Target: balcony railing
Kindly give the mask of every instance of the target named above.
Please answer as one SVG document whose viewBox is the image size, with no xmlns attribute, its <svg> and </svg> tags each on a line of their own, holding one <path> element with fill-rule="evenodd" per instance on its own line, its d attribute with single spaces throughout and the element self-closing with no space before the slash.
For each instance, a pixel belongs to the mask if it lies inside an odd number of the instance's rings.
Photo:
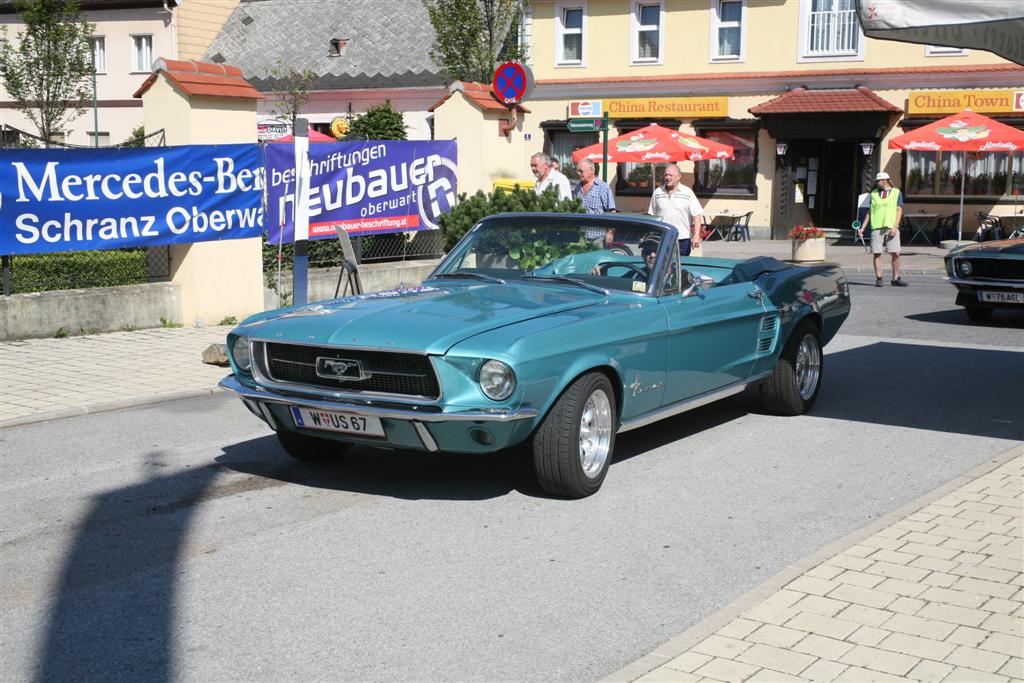
<svg viewBox="0 0 1024 683">
<path fill-rule="evenodd" d="M 807 34 L 807 42 L 804 56 L 812 57 L 857 56 L 859 51 L 860 29 L 856 10 L 845 10 L 841 11 L 826 11 L 810 12 L 808 16 Z"/>
</svg>

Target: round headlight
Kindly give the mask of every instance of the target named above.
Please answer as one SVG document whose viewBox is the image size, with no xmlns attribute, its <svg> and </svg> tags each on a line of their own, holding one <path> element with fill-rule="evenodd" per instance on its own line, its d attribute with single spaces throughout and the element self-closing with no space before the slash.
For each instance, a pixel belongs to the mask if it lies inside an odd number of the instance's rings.
<svg viewBox="0 0 1024 683">
<path fill-rule="evenodd" d="M 488 360 L 481 367 L 479 374 L 479 384 L 484 394 L 489 398 L 496 401 L 506 400 L 513 392 L 516 384 L 515 375 L 511 367 L 503 362 L 495 360 Z"/>
<path fill-rule="evenodd" d="M 239 336 L 234 339 L 231 350 L 232 357 L 239 369 L 246 372 L 250 371 L 251 365 L 251 360 L 249 343 L 249 339 L 244 336 Z"/>
<path fill-rule="evenodd" d="M 973 268 L 970 262 L 965 260 L 959 262 L 958 267 L 961 275 L 965 276 L 969 276 L 972 272 Z"/>
</svg>

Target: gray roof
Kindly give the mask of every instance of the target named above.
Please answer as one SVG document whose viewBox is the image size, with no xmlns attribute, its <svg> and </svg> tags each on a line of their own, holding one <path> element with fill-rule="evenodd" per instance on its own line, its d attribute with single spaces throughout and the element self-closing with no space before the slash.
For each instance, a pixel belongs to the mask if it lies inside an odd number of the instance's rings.
<svg viewBox="0 0 1024 683">
<path fill-rule="evenodd" d="M 281 69 L 309 70 L 317 75 L 313 90 L 444 85 L 444 76 L 428 55 L 435 36 L 422 0 L 242 0 L 223 27 L 203 58 L 208 61 L 239 66 L 252 85 L 262 91 L 275 90 L 275 81 L 270 72 L 279 65 Z M 331 39 L 348 40 L 340 56 L 330 56 Z"/>
</svg>

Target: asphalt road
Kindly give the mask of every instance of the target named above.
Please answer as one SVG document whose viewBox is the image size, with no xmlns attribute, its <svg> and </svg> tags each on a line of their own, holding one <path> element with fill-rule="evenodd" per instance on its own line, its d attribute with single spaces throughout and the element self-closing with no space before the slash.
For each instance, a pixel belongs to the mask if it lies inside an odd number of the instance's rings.
<svg viewBox="0 0 1024 683">
<path fill-rule="evenodd" d="M 601 492 L 581 502 L 542 497 L 520 452 L 471 457 L 356 450 L 338 464 L 314 465 L 289 462 L 270 433 L 233 398 L 218 396 L 6 429 L 0 438 L 0 678 L 6 680 L 591 680 L 617 670 L 806 555 L 1005 451 L 1024 440 L 1020 387 L 1024 385 L 1024 315 L 972 326 L 952 304 L 952 290 L 937 278 L 913 278 L 909 289 L 874 289 L 871 276 L 854 276 L 855 311 L 842 333 L 827 349 L 823 392 L 812 414 L 794 419 L 763 415 L 752 392 L 620 437 L 618 457 Z"/>
</svg>

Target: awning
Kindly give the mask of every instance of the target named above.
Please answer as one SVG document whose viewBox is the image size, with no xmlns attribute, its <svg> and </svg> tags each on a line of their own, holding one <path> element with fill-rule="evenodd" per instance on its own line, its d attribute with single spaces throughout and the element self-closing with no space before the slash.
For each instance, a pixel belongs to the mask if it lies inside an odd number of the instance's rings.
<svg viewBox="0 0 1024 683">
<path fill-rule="evenodd" d="M 981 49 L 1020 64 L 1024 64 L 1024 3 L 1019 0 L 992 0 L 976 1 L 954 0 L 857 0 L 859 18 L 865 35 L 872 38 L 931 45 Z"/>
<path fill-rule="evenodd" d="M 801 87 L 793 90 L 762 104 L 752 107 L 747 111 L 758 116 L 768 114 L 831 113 L 862 112 L 899 112 L 903 110 L 888 102 L 866 87 L 860 86 L 854 88 L 811 90 Z"/>
</svg>

